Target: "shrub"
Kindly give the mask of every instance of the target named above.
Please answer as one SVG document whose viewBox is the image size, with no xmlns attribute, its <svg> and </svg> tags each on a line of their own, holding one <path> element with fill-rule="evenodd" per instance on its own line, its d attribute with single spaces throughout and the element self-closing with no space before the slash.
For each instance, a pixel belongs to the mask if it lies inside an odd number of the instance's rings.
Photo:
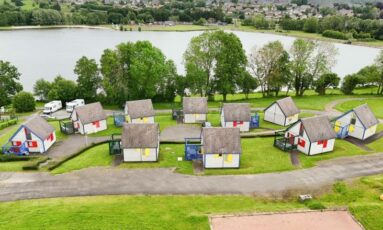
<svg viewBox="0 0 383 230">
<path fill-rule="evenodd" d="M 23 165 L 22 169 L 25 170 L 37 170 L 39 169 L 39 165 L 42 163 L 43 163 L 49 159 L 47 156 L 42 156 L 44 157 L 39 157 L 39 158 L 33 161 L 31 161 L 27 163 L 24 165 Z"/>
<path fill-rule="evenodd" d="M 34 111 L 35 109 L 35 100 L 32 94 L 31 93 L 22 91 L 15 95 L 13 99 L 13 107 L 15 108 L 16 112 L 27 112 Z"/>
<path fill-rule="evenodd" d="M 29 161 L 31 158 L 27 156 L 23 156 L 7 155 L 0 155 L 0 162 L 5 162 L 22 161 Z"/>
<path fill-rule="evenodd" d="M 325 37 L 337 39 L 343 40 L 347 40 L 349 39 L 347 35 L 344 33 L 337 31 L 331 30 L 327 30 L 325 31 L 321 34 Z"/>
<path fill-rule="evenodd" d="M 305 201 L 305 205 L 310 209 L 315 210 L 322 210 L 327 208 L 320 202 L 315 200 L 311 200 L 306 202 Z"/>
<path fill-rule="evenodd" d="M 358 74 L 354 74 L 350 75 L 347 75 L 343 80 L 342 87 L 341 85 L 341 90 L 344 94 L 348 95 L 353 94 L 353 91 L 358 84 L 360 84 L 361 80 Z"/>
</svg>

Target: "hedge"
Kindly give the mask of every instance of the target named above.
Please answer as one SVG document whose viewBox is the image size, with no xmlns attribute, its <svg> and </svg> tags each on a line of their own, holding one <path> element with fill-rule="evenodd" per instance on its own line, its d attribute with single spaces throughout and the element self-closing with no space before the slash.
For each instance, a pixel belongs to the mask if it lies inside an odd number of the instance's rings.
<svg viewBox="0 0 383 230">
<path fill-rule="evenodd" d="M 25 170 L 37 170 L 39 169 L 39 165 L 42 163 L 46 162 L 49 158 L 50 157 L 44 156 L 40 157 L 38 157 L 35 161 L 31 161 L 27 163 L 24 165 L 23 165 L 22 169 Z"/>
<path fill-rule="evenodd" d="M 337 39 L 343 40 L 347 40 L 349 39 L 347 35 L 344 33 L 337 31 L 331 30 L 327 30 L 325 31 L 321 34 L 325 37 Z"/>
<path fill-rule="evenodd" d="M 32 158 L 28 156 L 23 156 L 7 155 L 0 155 L 0 162 L 5 162 L 22 161 L 28 161 Z"/>
<path fill-rule="evenodd" d="M 19 119 L 12 119 L 10 120 L 5 120 L 2 122 L 0 122 L 0 130 L 4 129 L 12 125 L 13 125 L 17 124 L 18 120 Z"/>
</svg>

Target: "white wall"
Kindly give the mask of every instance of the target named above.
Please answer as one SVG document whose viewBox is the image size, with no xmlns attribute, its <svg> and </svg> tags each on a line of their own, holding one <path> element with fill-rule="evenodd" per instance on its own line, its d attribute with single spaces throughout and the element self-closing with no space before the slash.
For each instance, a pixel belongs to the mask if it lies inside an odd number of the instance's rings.
<svg viewBox="0 0 383 230">
<path fill-rule="evenodd" d="M 237 122 L 236 128 L 240 128 L 240 131 L 243 132 L 248 132 L 250 128 L 250 122 L 243 122 L 243 124 L 238 124 Z M 222 127 L 224 127 L 229 128 L 234 127 L 234 122 L 224 122 Z"/>
<path fill-rule="evenodd" d="M 27 144 L 26 142 L 26 148 L 27 146 L 29 150 L 29 152 L 38 153 L 43 153 L 44 151 L 43 141 L 35 135 L 32 132 L 31 135 L 31 141 L 36 141 L 37 143 L 37 147 L 28 147 L 28 142 Z M 24 129 L 26 128 L 21 128 L 11 140 L 12 142 L 16 141 L 20 141 L 22 143 L 26 141 L 26 137 Z"/>
<path fill-rule="evenodd" d="M 299 114 L 297 114 L 287 117 L 285 125 L 286 126 L 290 125 L 298 121 L 299 117 Z"/>
<path fill-rule="evenodd" d="M 206 114 L 184 114 L 184 123 L 201 123 L 205 121 L 206 121 Z"/>
<path fill-rule="evenodd" d="M 240 165 L 240 154 L 222 154 L 220 157 L 219 154 L 204 154 L 203 159 L 205 168 L 238 168 Z M 231 159 L 230 162 L 226 156 L 226 160 L 227 159 L 225 162 L 225 155 L 231 155 Z"/>
<path fill-rule="evenodd" d="M 154 121 L 154 117 L 152 116 L 150 117 L 141 118 L 131 119 L 131 121 L 131 123 L 136 124 L 152 123 L 156 123 Z M 126 121 L 129 121 L 130 119 L 128 120 Z"/>
<path fill-rule="evenodd" d="M 105 120 L 101 120 L 100 122 L 100 126 L 99 128 L 95 128 L 97 127 L 91 123 L 87 124 L 83 126 L 80 121 L 79 133 L 80 132 L 82 134 L 88 134 L 95 133 L 104 130 L 108 129 L 107 128 L 107 121 Z"/>
<path fill-rule="evenodd" d="M 48 141 L 48 139 L 45 139 L 44 142 L 45 151 L 47 151 L 56 141 L 56 135 L 54 131 L 53 134 L 53 140 Z"/>
<path fill-rule="evenodd" d="M 375 134 L 376 133 L 377 125 L 375 125 L 365 130 L 364 139 L 366 139 Z"/>
<path fill-rule="evenodd" d="M 157 161 L 158 157 L 159 148 L 130 148 L 126 149 L 123 149 L 123 157 L 125 162 L 150 162 Z"/>
<path fill-rule="evenodd" d="M 357 116 L 353 113 L 355 112 L 350 112 L 348 113 L 336 120 L 335 125 L 336 126 L 344 127 L 345 126 L 349 125 L 348 128 L 348 135 L 358 139 L 363 140 L 364 138 L 364 133 L 365 129 L 364 127 Z M 356 120 L 355 126 L 350 124 L 352 116 L 355 116 Z M 337 133 L 337 129 L 335 126 L 334 128 Z"/>
<path fill-rule="evenodd" d="M 322 144 L 318 144 L 318 142 L 313 143 L 311 144 L 311 148 L 309 154 L 310 155 L 315 155 L 327 152 L 333 151 L 333 150 L 335 143 L 335 139 L 329 139 L 331 140 L 327 140 L 327 145 L 324 149 L 324 145 Z"/>
<path fill-rule="evenodd" d="M 278 105 L 276 104 L 278 103 L 274 103 L 274 104 L 267 109 L 266 111 L 265 109 L 264 120 L 266 121 L 277 124 L 283 126 L 285 126 L 285 122 L 286 118 L 285 116 Z"/>
</svg>

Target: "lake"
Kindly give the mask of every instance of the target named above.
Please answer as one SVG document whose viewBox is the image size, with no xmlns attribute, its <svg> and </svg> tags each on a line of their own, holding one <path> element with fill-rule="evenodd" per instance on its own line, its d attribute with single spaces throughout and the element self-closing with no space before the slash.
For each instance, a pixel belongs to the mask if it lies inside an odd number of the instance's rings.
<svg viewBox="0 0 383 230">
<path fill-rule="evenodd" d="M 122 42 L 144 40 L 148 40 L 155 46 L 161 49 L 166 56 L 174 61 L 180 74 L 184 74 L 183 60 L 182 57 L 185 50 L 192 37 L 199 35 L 201 32 L 123 32 L 104 29 L 84 29 L 75 28 L 70 29 L 28 30 L 0 31 L 0 59 L 9 61 L 16 66 L 21 74 L 21 81 L 26 91 L 32 91 L 34 82 L 40 78 L 51 80 L 59 74 L 70 79 L 77 79 L 73 71 L 76 61 L 83 56 L 94 58 L 98 63 L 104 49 L 113 47 Z M 335 44 L 339 52 L 337 59 L 337 63 L 333 70 L 342 77 L 355 72 L 367 65 L 372 64 L 380 49 L 359 46 L 340 44 Z M 247 53 L 255 46 L 260 47 L 268 42 L 278 40 L 282 42 L 286 49 L 289 49 L 295 38 L 291 37 L 261 33 L 243 32 L 233 32 L 240 38 Z"/>
</svg>

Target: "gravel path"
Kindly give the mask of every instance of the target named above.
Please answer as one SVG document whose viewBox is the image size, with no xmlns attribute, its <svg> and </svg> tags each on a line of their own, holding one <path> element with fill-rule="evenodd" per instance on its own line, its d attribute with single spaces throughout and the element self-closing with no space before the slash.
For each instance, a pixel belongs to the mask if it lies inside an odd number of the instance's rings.
<svg viewBox="0 0 383 230">
<path fill-rule="evenodd" d="M 92 195 L 133 194 L 251 194 L 262 195 L 279 194 L 291 190 L 300 190 L 304 192 L 316 191 L 323 186 L 332 185 L 335 181 L 369 175 L 383 173 L 383 153 L 371 155 L 341 158 L 324 162 L 317 166 L 312 168 L 287 172 L 250 175 L 222 176 L 200 176 L 184 175 L 172 172 L 172 170 L 162 168 L 129 170 L 110 167 L 102 167 L 90 168 L 59 175 L 52 175 L 47 172 L 30 173 L 0 172 L 0 201 L 56 197 L 62 197 Z"/>
</svg>

